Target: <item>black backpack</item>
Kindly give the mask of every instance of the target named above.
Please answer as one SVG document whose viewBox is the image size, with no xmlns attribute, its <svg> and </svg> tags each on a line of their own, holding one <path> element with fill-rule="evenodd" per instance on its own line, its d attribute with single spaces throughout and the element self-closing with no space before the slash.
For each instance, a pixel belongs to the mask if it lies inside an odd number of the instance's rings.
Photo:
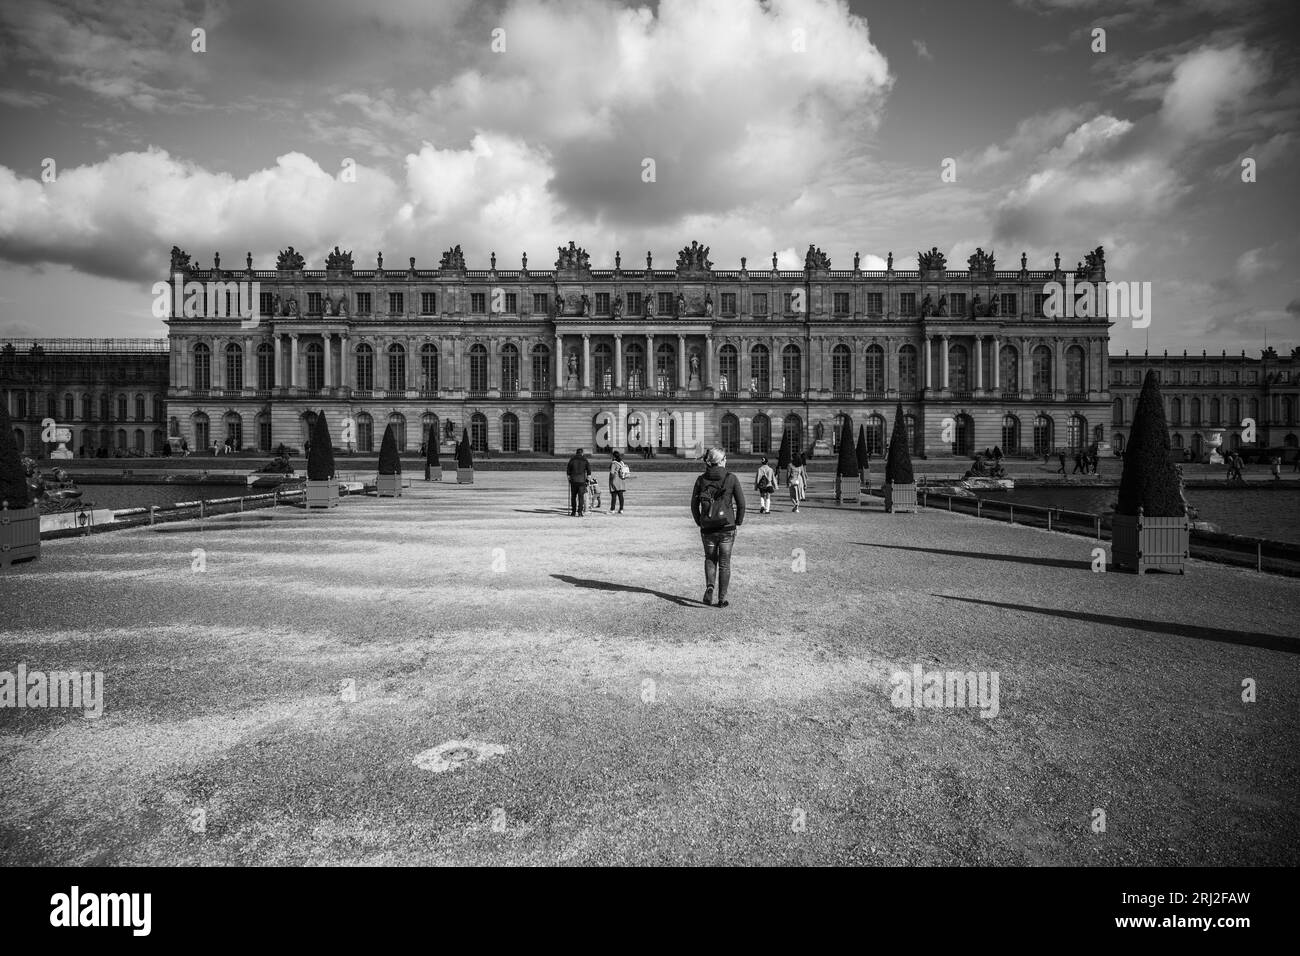
<svg viewBox="0 0 1300 956">
<path fill-rule="evenodd" d="M 725 493 L 727 476 L 720 480 L 702 479 L 699 496 L 700 526 L 702 530 L 715 530 L 723 528 L 732 523 L 728 513 L 729 495 Z"/>
</svg>

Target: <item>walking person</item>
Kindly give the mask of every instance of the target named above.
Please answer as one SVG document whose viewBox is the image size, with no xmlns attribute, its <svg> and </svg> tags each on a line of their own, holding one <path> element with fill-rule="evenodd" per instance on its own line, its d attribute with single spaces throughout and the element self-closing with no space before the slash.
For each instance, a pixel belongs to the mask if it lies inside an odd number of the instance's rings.
<svg viewBox="0 0 1300 956">
<path fill-rule="evenodd" d="M 1065 468 L 1066 464 L 1066 460 L 1064 452 L 1058 452 L 1059 464 L 1058 473 L 1064 476 L 1068 477 Z"/>
<path fill-rule="evenodd" d="M 585 506 L 587 490 L 587 482 L 591 473 L 590 464 L 584 455 L 583 448 L 578 448 L 573 456 L 568 461 L 566 467 L 566 473 L 570 488 L 570 500 L 571 516 L 585 516 L 586 512 Z"/>
<path fill-rule="evenodd" d="M 612 459 L 608 481 L 610 496 L 609 513 L 614 514 L 622 514 L 624 505 L 624 494 L 627 480 L 630 476 L 630 467 L 624 462 L 621 452 L 614 450 L 612 454 Z"/>
<path fill-rule="evenodd" d="M 762 457 L 755 479 L 755 490 L 759 493 L 760 514 L 771 514 L 771 497 L 776 488 L 776 474 L 769 464 L 767 457 Z"/>
<path fill-rule="evenodd" d="M 1274 455 L 1271 460 L 1272 475 L 1275 480 L 1281 480 L 1281 460 L 1280 456 Z"/>
<path fill-rule="evenodd" d="M 787 481 L 790 497 L 793 503 L 792 512 L 798 513 L 799 503 L 804 498 L 804 488 L 807 476 L 806 468 L 803 463 L 803 458 L 801 454 L 797 454 L 792 458 L 787 475 Z"/>
<path fill-rule="evenodd" d="M 705 590 L 702 603 L 712 606 L 716 583 L 717 608 L 729 607 L 730 562 L 736 529 L 743 524 L 746 505 L 738 478 L 726 470 L 726 453 L 720 447 L 709 447 L 704 456 L 705 470 L 695 482 L 691 500 L 692 517 L 700 529 L 705 559 Z"/>
</svg>

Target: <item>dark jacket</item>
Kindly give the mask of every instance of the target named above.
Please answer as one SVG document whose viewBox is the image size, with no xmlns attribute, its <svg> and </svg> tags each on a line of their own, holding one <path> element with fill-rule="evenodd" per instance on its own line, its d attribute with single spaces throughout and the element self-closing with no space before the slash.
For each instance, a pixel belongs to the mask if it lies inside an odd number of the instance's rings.
<svg viewBox="0 0 1300 956">
<path fill-rule="evenodd" d="M 566 469 L 569 482 L 573 484 L 586 484 L 587 480 L 591 473 L 590 464 L 585 456 L 575 455 L 569 459 Z"/>
<path fill-rule="evenodd" d="M 708 529 L 708 533 L 732 531 L 743 524 L 746 506 L 745 500 L 739 481 L 736 476 L 717 465 L 709 465 L 697 480 L 694 486 L 691 502 L 692 515 L 697 526 L 701 525 L 703 516 L 701 508 L 701 492 L 706 482 L 722 481 L 722 490 L 721 495 L 728 522 L 725 527 Z"/>
</svg>

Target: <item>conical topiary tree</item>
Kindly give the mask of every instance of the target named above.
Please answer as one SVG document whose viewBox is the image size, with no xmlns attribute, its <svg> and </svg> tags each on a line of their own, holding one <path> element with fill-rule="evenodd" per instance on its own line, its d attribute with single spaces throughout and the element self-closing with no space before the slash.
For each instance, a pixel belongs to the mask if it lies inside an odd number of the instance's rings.
<svg viewBox="0 0 1300 956">
<path fill-rule="evenodd" d="M 308 479 L 314 481 L 328 481 L 335 476 L 335 465 L 331 439 L 324 411 L 316 415 L 311 434 L 311 448 L 307 463 Z"/>
<path fill-rule="evenodd" d="M 382 439 L 378 462 L 378 474 L 392 476 L 401 474 L 401 464 L 397 449 L 396 439 L 393 427 L 390 422 L 386 428 Z"/>
<path fill-rule="evenodd" d="M 439 439 L 435 428 L 431 428 L 426 446 L 426 466 L 429 468 L 441 468 L 439 453 Z"/>
<path fill-rule="evenodd" d="M 0 403 L 0 501 L 7 502 L 9 508 L 14 510 L 28 508 L 32 502 L 31 491 L 28 484 L 20 453 L 13 431 L 13 424 L 7 409 Z"/>
<path fill-rule="evenodd" d="M 885 482 L 893 484 L 913 484 L 915 480 L 907 437 L 907 432 L 901 402 L 896 408 L 896 415 L 891 435 L 885 471 Z"/>
<path fill-rule="evenodd" d="M 458 468 L 467 469 L 473 468 L 474 464 L 469 436 L 467 429 L 464 429 L 461 441 L 458 446 L 456 455 Z"/>
<path fill-rule="evenodd" d="M 790 467 L 792 455 L 790 439 L 790 434 L 788 430 L 783 429 L 782 439 L 779 447 L 777 468 L 779 473 L 784 471 Z"/>
<path fill-rule="evenodd" d="M 859 472 L 867 471 L 869 458 L 865 436 L 865 426 L 860 426 L 855 452 Z"/>
<path fill-rule="evenodd" d="M 857 478 L 860 474 L 853 438 L 851 418 L 846 412 L 843 416 L 838 443 L 838 457 L 835 480 L 836 496 L 837 503 L 842 501 L 842 479 L 847 478 Z"/>
<path fill-rule="evenodd" d="M 1154 371 L 1147 371 L 1135 409 L 1133 421 L 1126 446 L 1116 509 L 1116 514 L 1136 516 L 1140 507 L 1145 517 L 1184 517 L 1186 511 L 1177 470 L 1170 456 L 1170 440 L 1158 379 Z"/>
</svg>

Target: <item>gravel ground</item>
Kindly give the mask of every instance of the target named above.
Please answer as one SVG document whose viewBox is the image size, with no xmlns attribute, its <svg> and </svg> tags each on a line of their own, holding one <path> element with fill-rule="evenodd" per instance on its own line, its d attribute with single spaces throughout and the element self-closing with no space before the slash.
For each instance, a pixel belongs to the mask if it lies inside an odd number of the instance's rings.
<svg viewBox="0 0 1300 956">
<path fill-rule="evenodd" d="M 93 720 L 69 710 L 0 709 L 0 863 L 17 864 L 805 863 L 810 864 L 1295 864 L 1300 862 L 1300 646 L 1295 627 L 1300 581 L 1194 562 L 1185 576 L 1092 573 L 1092 541 L 935 511 L 903 516 L 826 500 L 830 480 L 818 478 L 801 513 L 752 514 L 737 538 L 731 608 L 703 607 L 698 537 L 685 509 L 690 476 L 647 473 L 630 482 L 627 514 L 569 518 L 563 480 L 534 473 L 480 472 L 474 485 L 414 483 L 402 499 L 351 498 L 329 513 L 286 508 L 45 543 L 40 562 L 0 574 L 0 669 L 104 671 L 105 715 Z M 892 706 L 890 675 L 913 668 L 999 672 L 999 713 Z M 416 757 L 453 740 L 505 748 L 432 773 Z M 1245 678 L 1256 682 L 1258 701 L 1242 703 Z M 201 547 L 207 570 L 191 570 Z"/>
</svg>

